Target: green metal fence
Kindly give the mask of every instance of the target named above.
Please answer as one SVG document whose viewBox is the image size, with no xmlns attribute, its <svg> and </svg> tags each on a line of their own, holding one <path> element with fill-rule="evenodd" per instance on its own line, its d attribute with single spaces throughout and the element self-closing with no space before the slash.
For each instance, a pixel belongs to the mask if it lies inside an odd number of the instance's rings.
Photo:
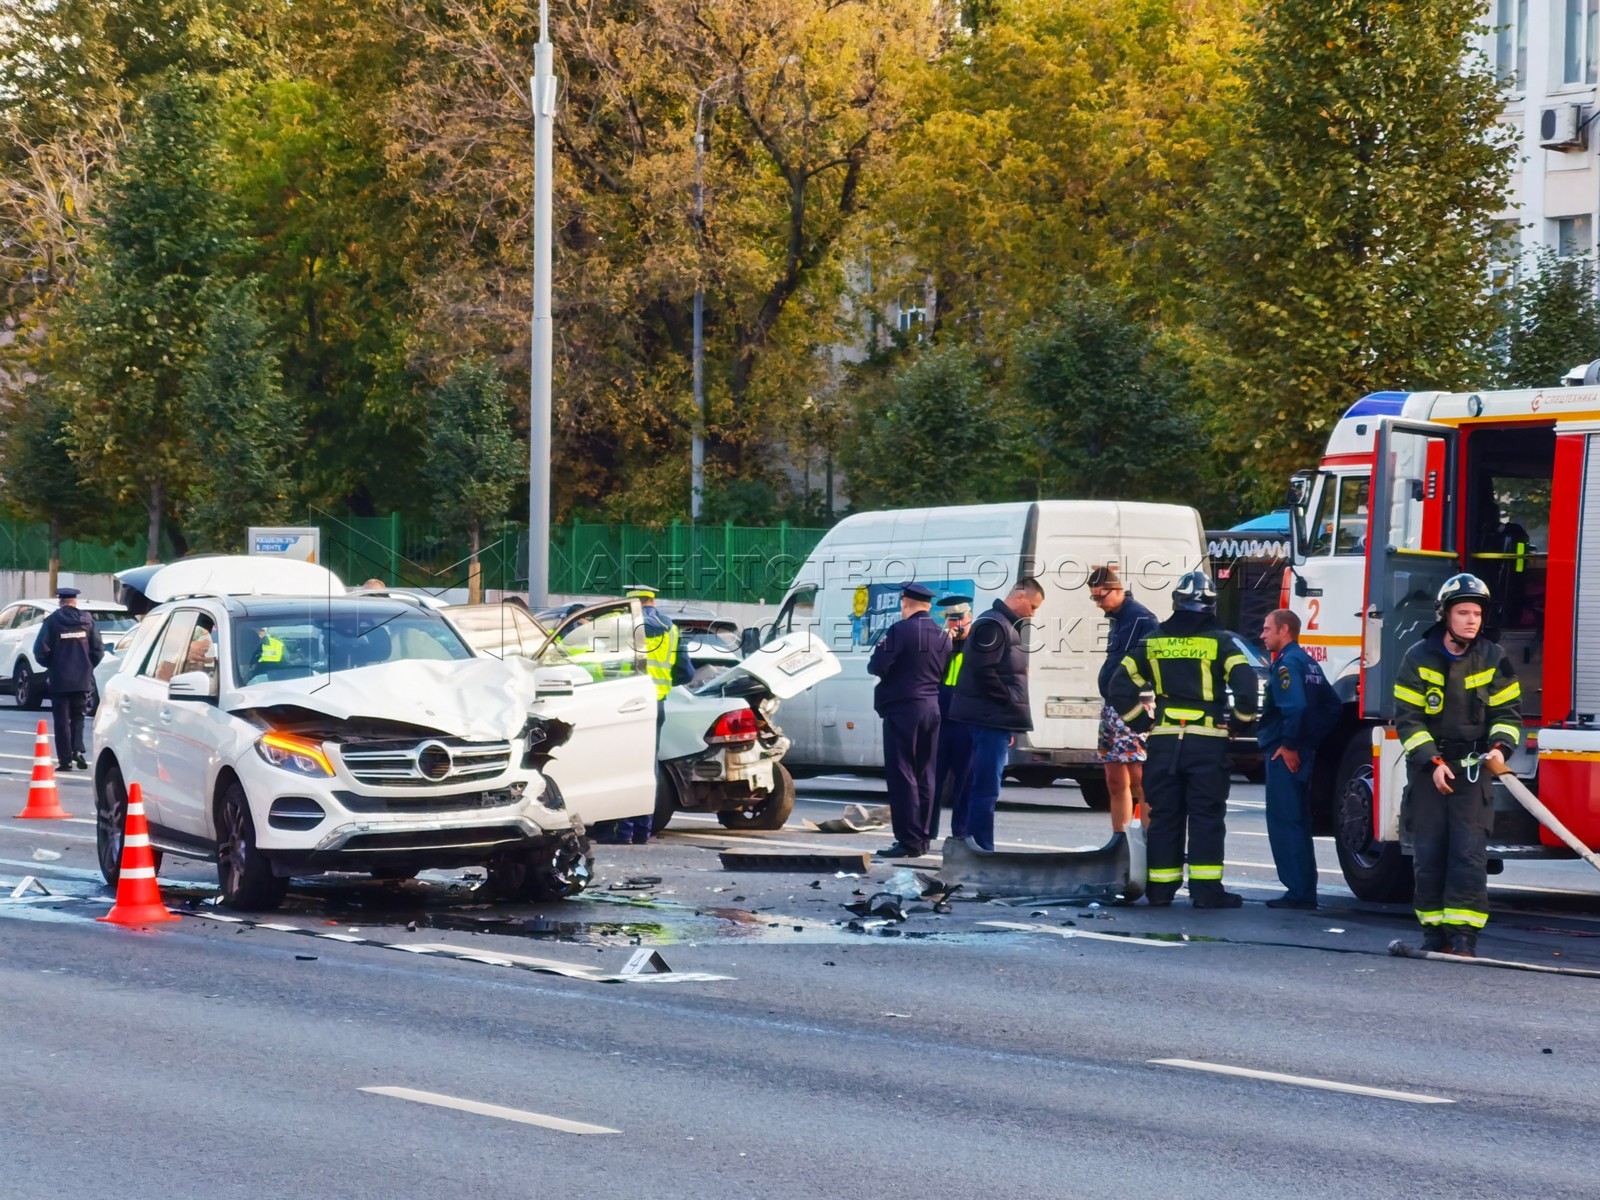
<svg viewBox="0 0 1600 1200">
<path fill-rule="evenodd" d="M 575 522 L 552 529 L 551 590 L 557 594 L 616 595 L 635 583 L 653 584 L 668 598 L 752 603 L 777 602 L 826 530 L 811 528 L 673 524 L 663 528 Z M 322 529 L 322 562 L 351 586 L 375 577 L 386 584 L 438 590 L 468 585 L 469 539 L 437 523 L 405 521 L 398 516 L 362 517 L 313 511 L 302 522 Z M 479 558 L 484 588 L 514 591 L 527 588 L 527 528 L 508 524 L 485 532 Z M 17 522 L 0 522 L 0 569 L 47 570 L 49 563 L 48 527 Z M 62 570 L 108 574 L 146 561 L 142 541 L 108 545 L 63 541 Z M 163 558 L 171 557 L 171 546 L 163 546 Z"/>
<path fill-rule="evenodd" d="M 60 545 L 61 569 L 66 573 L 109 574 L 146 562 L 145 544 L 142 539 L 108 545 L 64 539 Z M 44 571 L 49 569 L 49 530 L 47 525 L 0 520 L 0 570 L 25 570 Z"/>
<path fill-rule="evenodd" d="M 654 584 L 665 597 L 700 601 L 773 602 L 779 599 L 826 530 L 779 525 L 772 527 L 673 524 L 665 528 L 574 522 L 552 529 L 550 589 L 557 594 L 618 594 L 634 583 Z M 375 577 L 390 585 L 438 588 L 466 586 L 469 549 L 465 538 L 436 524 L 402 521 L 396 517 L 364 518 L 315 513 L 306 522 L 323 528 L 323 563 L 352 585 Z M 510 524 L 485 534 L 480 554 L 484 588 L 524 591 L 527 586 L 527 528 Z"/>
</svg>

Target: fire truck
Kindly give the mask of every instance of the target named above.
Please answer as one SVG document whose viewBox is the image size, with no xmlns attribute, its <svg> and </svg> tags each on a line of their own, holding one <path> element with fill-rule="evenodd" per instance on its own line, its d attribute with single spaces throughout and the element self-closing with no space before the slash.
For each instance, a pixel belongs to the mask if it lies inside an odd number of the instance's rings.
<svg viewBox="0 0 1600 1200">
<path fill-rule="evenodd" d="M 1282 604 L 1301 616 L 1303 647 L 1318 661 L 1344 703 L 1344 721 L 1317 752 L 1312 803 L 1319 829 L 1334 833 L 1341 869 L 1354 894 L 1367 901 L 1405 901 L 1411 897 L 1411 862 L 1398 825 L 1405 761 L 1392 728 L 1394 677 L 1405 651 L 1435 623 L 1435 594 L 1449 576 L 1466 570 L 1486 580 L 1494 597 L 1488 631 L 1509 655 L 1523 686 L 1524 741 L 1509 765 L 1559 819 L 1590 848 L 1600 847 L 1600 386 L 1589 385 L 1518 391 L 1375 393 L 1356 402 L 1336 424 L 1319 468 L 1291 480 L 1291 564 L 1284 570 Z M 1499 872 L 1506 859 L 1571 858 L 1572 853 L 1497 785 L 1489 870 Z"/>
</svg>

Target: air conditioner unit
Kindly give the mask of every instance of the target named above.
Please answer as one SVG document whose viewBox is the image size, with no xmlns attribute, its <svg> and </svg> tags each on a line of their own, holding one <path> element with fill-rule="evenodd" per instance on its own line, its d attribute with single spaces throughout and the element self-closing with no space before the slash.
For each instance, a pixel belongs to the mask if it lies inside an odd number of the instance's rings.
<svg viewBox="0 0 1600 1200">
<path fill-rule="evenodd" d="M 1587 145 L 1587 124 L 1584 119 L 1583 105 L 1568 103 L 1542 109 L 1540 120 L 1540 144 L 1542 148 L 1559 151 L 1585 149 Z"/>
</svg>

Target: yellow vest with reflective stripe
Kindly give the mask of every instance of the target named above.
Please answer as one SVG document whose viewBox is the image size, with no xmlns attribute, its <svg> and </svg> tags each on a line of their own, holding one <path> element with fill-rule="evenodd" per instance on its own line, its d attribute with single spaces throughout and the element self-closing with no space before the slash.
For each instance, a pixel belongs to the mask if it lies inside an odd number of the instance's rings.
<svg viewBox="0 0 1600 1200">
<path fill-rule="evenodd" d="M 284 657 L 285 649 L 284 643 L 275 637 L 267 636 L 261 640 L 261 652 L 258 659 L 258 663 L 281 663 Z"/>
<path fill-rule="evenodd" d="M 950 659 L 949 666 L 942 684 L 947 687 L 954 687 L 957 683 L 965 651 L 956 651 Z"/>
<path fill-rule="evenodd" d="M 655 685 L 658 700 L 664 698 L 672 688 L 672 677 L 679 646 L 679 628 L 672 624 L 667 630 L 646 638 L 647 666 L 648 672 Z"/>
</svg>

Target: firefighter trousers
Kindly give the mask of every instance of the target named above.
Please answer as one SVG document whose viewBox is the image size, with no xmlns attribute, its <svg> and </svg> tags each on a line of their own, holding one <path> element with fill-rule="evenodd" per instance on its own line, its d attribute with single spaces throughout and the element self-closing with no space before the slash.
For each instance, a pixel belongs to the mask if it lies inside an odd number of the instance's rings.
<svg viewBox="0 0 1600 1200">
<path fill-rule="evenodd" d="M 1145 893 L 1152 903 L 1170 902 L 1182 882 L 1186 839 L 1190 899 L 1221 895 L 1226 806 L 1230 782 L 1229 742 L 1226 737 L 1153 733 L 1149 736 L 1143 780 L 1149 819 L 1147 838 L 1149 881 Z"/>
<path fill-rule="evenodd" d="M 1442 795 L 1433 784 L 1433 766 L 1408 768 L 1408 789 L 1402 806 L 1402 827 L 1410 836 L 1414 875 L 1414 907 L 1419 922 L 1426 927 L 1440 926 L 1450 930 L 1480 930 L 1487 922 L 1487 839 L 1493 823 L 1492 777 L 1486 767 L 1479 767 L 1476 781 L 1468 779 L 1468 769 L 1453 763 L 1452 794 Z"/>
</svg>

